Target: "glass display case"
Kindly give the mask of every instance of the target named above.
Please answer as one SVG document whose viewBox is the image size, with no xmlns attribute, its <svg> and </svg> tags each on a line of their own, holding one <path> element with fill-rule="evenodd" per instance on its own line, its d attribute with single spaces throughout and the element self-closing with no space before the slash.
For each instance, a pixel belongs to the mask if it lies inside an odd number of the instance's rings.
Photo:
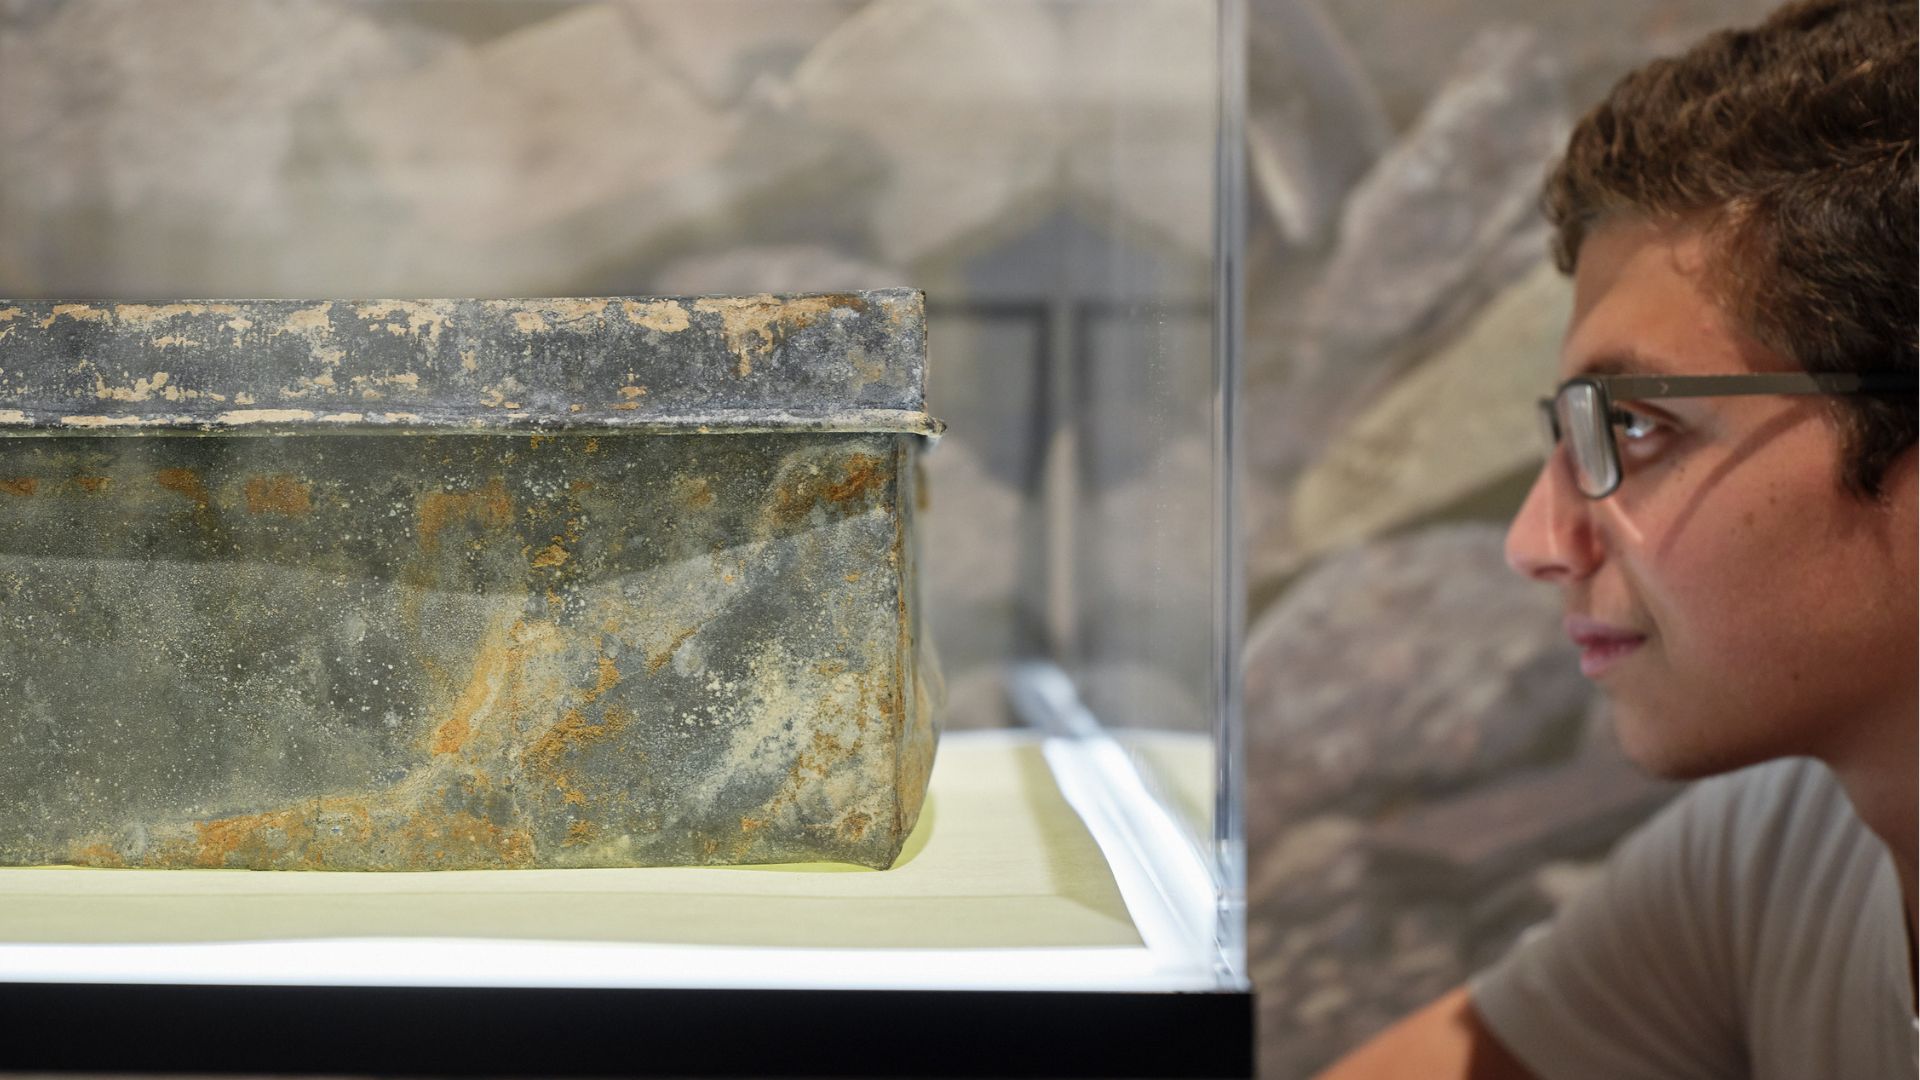
<svg viewBox="0 0 1920 1080">
<path fill-rule="evenodd" d="M 329 0 L 314 2 L 32 0 L 0 9 L 0 296 L 24 301 L 749 295 L 915 288 L 926 293 L 929 410 L 948 426 L 921 464 L 921 601 L 947 694 L 925 811 L 891 870 L 837 864 L 393 873 L 0 868 L 0 1014 L 44 1034 L 10 1041 L 0 1067 L 290 1072 L 838 1072 L 1215 1075 L 1251 1071 L 1237 673 L 1244 587 L 1236 516 L 1244 32 L 1243 0 Z M 550 1022 L 566 1034 L 505 1047 L 497 1026 Z M 86 1039 L 76 1023 L 106 1007 L 128 1038 Z M 263 1037 L 303 1018 L 355 1038 Z M 0 575 L 33 575 L 35 556 L 0 550 Z M 207 1010 L 237 1019 L 208 1039 Z M 635 1023 L 653 1050 L 634 1062 Z"/>
</svg>

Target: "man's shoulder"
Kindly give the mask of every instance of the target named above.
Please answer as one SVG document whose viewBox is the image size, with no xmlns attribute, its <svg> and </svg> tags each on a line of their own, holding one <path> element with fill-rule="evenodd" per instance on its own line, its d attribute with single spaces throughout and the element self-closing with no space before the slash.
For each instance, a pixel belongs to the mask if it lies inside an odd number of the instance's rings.
<svg viewBox="0 0 1920 1080">
<path fill-rule="evenodd" d="M 1491 1030 L 1541 1076 L 1718 1075 L 1747 1063 L 1771 1062 L 1753 1076 L 1882 1075 L 1857 1061 L 1899 1058 L 1882 1028 L 1899 1033 L 1905 972 L 1897 891 L 1883 846 L 1859 819 L 1830 770 L 1809 759 L 1776 760 L 1697 782 L 1625 843 L 1592 888 L 1572 902 L 1550 929 L 1531 936 L 1473 984 L 1473 1002 Z M 1854 1046 L 1831 1010 L 1807 1010 L 1807 1000 L 1832 1001 L 1844 1016 L 1871 1017 L 1871 1045 Z"/>
<path fill-rule="evenodd" d="M 1836 847 L 1874 851 L 1875 839 L 1855 813 L 1842 787 L 1827 766 L 1807 757 L 1774 760 L 1702 780 L 1682 795 L 1664 818 L 1649 825 L 1645 842 L 1684 845 L 1684 855 L 1704 869 L 1718 868 L 1734 874 L 1744 885 L 1753 886 L 1755 876 L 1792 875 L 1804 861 L 1832 855 Z"/>
</svg>

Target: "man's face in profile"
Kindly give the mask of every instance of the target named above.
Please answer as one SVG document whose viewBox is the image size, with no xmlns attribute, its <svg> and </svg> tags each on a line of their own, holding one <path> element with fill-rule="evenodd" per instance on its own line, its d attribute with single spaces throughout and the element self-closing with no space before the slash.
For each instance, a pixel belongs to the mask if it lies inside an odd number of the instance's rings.
<svg viewBox="0 0 1920 1080">
<path fill-rule="evenodd" d="M 1562 589 L 1569 637 L 1580 647 L 1582 668 L 1612 699 L 1616 729 L 1629 755 L 1653 772 L 1678 777 L 1706 775 L 1783 755 L 1858 756 L 1891 706 L 1910 709 L 1916 636 L 1915 452 L 1909 448 L 1886 474 L 1884 503 L 1861 499 L 1842 487 L 1842 441 L 1822 397 L 1754 396 L 1618 402 L 1633 422 L 1613 430 L 1623 470 L 1619 490 L 1599 501 L 1580 494 L 1561 448 L 1550 457 L 1509 531 L 1508 559 L 1517 571 Z M 1576 268 L 1574 312 L 1562 350 L 1561 373 L 1725 374 L 1798 370 L 1792 362 L 1739 331 L 1713 298 L 1704 275 L 1709 246 L 1696 230 L 1622 221 L 1587 237 Z"/>
</svg>

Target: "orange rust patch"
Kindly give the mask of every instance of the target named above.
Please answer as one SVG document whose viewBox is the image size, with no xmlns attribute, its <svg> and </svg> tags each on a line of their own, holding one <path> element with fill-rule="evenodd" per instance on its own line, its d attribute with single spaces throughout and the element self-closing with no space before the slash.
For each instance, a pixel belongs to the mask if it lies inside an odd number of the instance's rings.
<svg viewBox="0 0 1920 1080">
<path fill-rule="evenodd" d="M 710 481 L 704 477 L 687 477 L 679 481 L 676 485 L 678 497 L 687 505 L 696 509 L 708 507 L 715 501 Z"/>
<path fill-rule="evenodd" d="M 431 738 L 431 750 L 436 755 L 455 754 L 464 749 L 472 735 L 472 720 L 498 690 L 498 685 L 520 657 L 515 648 L 489 644 L 483 648 L 477 657 L 471 677 L 454 702 L 449 715 L 435 730 Z"/>
<path fill-rule="evenodd" d="M 842 820 L 839 827 L 840 831 L 845 838 L 851 841 L 859 841 L 874 821 L 870 814 L 858 811 L 853 811 L 846 815 Z"/>
<path fill-rule="evenodd" d="M 163 469 L 155 473 L 155 480 L 160 486 L 190 499 L 203 509 L 210 507 L 211 502 L 209 494 L 200 477 L 193 470 L 184 468 Z"/>
<path fill-rule="evenodd" d="M 435 730 L 432 740 L 432 753 L 441 755 L 458 753 L 465 745 L 471 734 L 470 722 L 466 715 L 456 715 L 444 721 Z"/>
<path fill-rule="evenodd" d="M 860 499 L 885 483 L 885 477 L 881 459 L 871 455 L 855 454 L 849 456 L 844 465 L 844 475 L 841 481 L 827 488 L 825 495 L 831 501 L 842 503 Z"/>
<path fill-rule="evenodd" d="M 613 659 L 604 655 L 598 658 L 597 665 L 598 670 L 595 685 L 583 695 L 583 702 L 590 704 L 617 685 L 622 677 L 621 673 Z"/>
<path fill-rule="evenodd" d="M 205 868 L 219 868 L 227 865 L 230 859 L 245 853 L 256 857 L 271 848 L 286 848 L 296 841 L 298 813 L 292 810 L 278 811 L 195 823 L 196 848 L 191 858 L 192 864 Z M 266 836 L 271 832 L 278 836 Z"/>
<path fill-rule="evenodd" d="M 649 674 L 658 673 L 671 659 L 675 652 L 689 639 L 698 632 L 699 627 L 689 627 L 677 633 L 664 648 L 649 655 L 647 666 Z"/>
<path fill-rule="evenodd" d="M 466 811 L 449 811 L 437 803 L 403 809 L 351 797 L 336 797 L 310 801 L 284 809 L 193 823 L 191 835 L 165 845 L 145 862 L 151 865 L 321 870 L 364 865 L 358 855 L 377 836 L 395 846 L 394 860 L 402 865 L 525 866 L 533 861 L 534 849 L 530 833 L 523 829 L 504 828 Z"/>
<path fill-rule="evenodd" d="M 0 480 L 0 490 L 14 496 L 25 497 L 32 496 L 37 492 L 38 482 L 36 478 L 28 477 L 19 477 Z"/>
<path fill-rule="evenodd" d="M 533 864 L 535 848 L 529 830 L 504 828 L 469 813 L 456 813 L 423 809 L 408 819 L 400 832 L 400 841 L 409 850 L 410 862 L 450 863 L 461 866 L 490 865 L 506 867 L 523 867 Z"/>
<path fill-rule="evenodd" d="M 559 773 L 564 755 L 614 736 L 627 724 L 634 723 L 634 713 L 610 706 L 601 716 L 601 723 L 589 723 L 581 709 L 568 709 L 554 725 L 546 729 L 520 757 L 520 763 L 539 773 Z"/>
<path fill-rule="evenodd" d="M 310 512 L 312 508 L 309 486 L 297 478 L 287 474 L 252 476 L 245 484 L 244 492 L 248 510 L 252 514 L 274 513 L 290 516 L 301 516 Z"/>
<path fill-rule="evenodd" d="M 106 491 L 111 484 L 111 478 L 106 476 L 77 476 L 72 482 L 88 494 L 100 494 Z"/>
<path fill-rule="evenodd" d="M 102 867 L 124 867 L 126 862 L 123 856 L 116 850 L 106 843 L 96 843 L 74 850 L 71 854 L 70 861 L 78 865 Z"/>
<path fill-rule="evenodd" d="M 502 479 L 496 477 L 484 487 L 474 491 L 456 492 L 431 492 L 423 498 L 418 511 L 420 544 L 424 551 L 431 552 L 438 549 L 441 533 L 456 523 L 471 521 L 487 529 L 503 529 L 512 522 L 513 504 Z"/>
<path fill-rule="evenodd" d="M 849 759 L 860 750 L 860 740 L 856 739 L 851 747 L 846 746 L 827 731 L 814 731 L 810 748 L 796 752 L 793 762 L 779 788 L 763 805 L 762 810 L 768 820 L 773 820 L 795 805 L 809 782 L 821 780 L 830 775 L 835 764 Z M 838 826 L 844 828 L 855 815 L 868 819 L 858 827 L 861 834 L 871 822 L 871 817 L 852 810 Z M 733 852 L 736 859 L 742 858 L 749 844 L 744 837 Z M 747 832 L 743 818 L 742 831 Z"/>
<path fill-rule="evenodd" d="M 841 476 L 832 481 L 823 476 L 807 476 L 781 486 L 775 491 L 772 506 L 774 513 L 783 520 L 793 521 L 804 517 L 817 505 L 826 502 L 844 511 L 850 511 L 885 489 L 890 477 L 885 459 L 869 454 L 851 454 L 841 464 Z"/>
<path fill-rule="evenodd" d="M 553 543 L 534 555 L 531 560 L 531 565 L 536 568 L 548 568 L 560 566 L 570 559 L 569 553 L 558 543 Z"/>
<path fill-rule="evenodd" d="M 593 822 L 586 820 L 576 820 L 569 824 L 566 836 L 562 841 L 562 847 L 568 847 L 577 846 L 588 843 L 593 839 L 598 830 Z"/>
</svg>

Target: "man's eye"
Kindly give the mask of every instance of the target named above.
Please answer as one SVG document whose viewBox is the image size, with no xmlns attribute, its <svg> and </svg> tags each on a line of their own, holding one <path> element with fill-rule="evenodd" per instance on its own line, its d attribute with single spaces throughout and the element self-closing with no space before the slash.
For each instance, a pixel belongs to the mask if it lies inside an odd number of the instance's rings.
<svg viewBox="0 0 1920 1080">
<path fill-rule="evenodd" d="M 1623 436 L 1630 440 L 1643 440 L 1659 432 L 1661 425 L 1652 417 L 1646 414 L 1623 410 L 1616 412 L 1615 425 Z"/>
<path fill-rule="evenodd" d="M 1623 461 L 1642 463 L 1648 462 L 1664 452 L 1668 445 L 1667 437 L 1673 433 L 1673 427 L 1651 414 L 1619 408 L 1614 415 L 1614 424 L 1617 434 L 1615 442 Z"/>
</svg>

